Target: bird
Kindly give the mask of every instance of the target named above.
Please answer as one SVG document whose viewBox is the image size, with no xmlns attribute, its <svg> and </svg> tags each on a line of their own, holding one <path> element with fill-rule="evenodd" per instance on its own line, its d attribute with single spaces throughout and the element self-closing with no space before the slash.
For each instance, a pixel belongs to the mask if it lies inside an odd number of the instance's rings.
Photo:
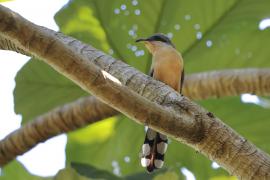
<svg viewBox="0 0 270 180">
<path fill-rule="evenodd" d="M 155 79 L 160 81 L 168 85 L 181 94 L 184 80 L 184 62 L 181 53 L 177 51 L 177 50 L 171 40 L 165 35 L 161 33 L 157 33 L 147 38 L 139 38 L 134 42 L 143 42 L 145 46 L 152 55 L 152 62 L 150 70 L 149 75 Z M 148 127 L 147 129 L 145 137 L 141 152 L 141 165 L 146 168 L 147 172 L 152 173 L 154 170 L 162 168 L 164 162 L 164 158 L 168 145 L 168 140 L 167 136 L 156 131 Z"/>
</svg>

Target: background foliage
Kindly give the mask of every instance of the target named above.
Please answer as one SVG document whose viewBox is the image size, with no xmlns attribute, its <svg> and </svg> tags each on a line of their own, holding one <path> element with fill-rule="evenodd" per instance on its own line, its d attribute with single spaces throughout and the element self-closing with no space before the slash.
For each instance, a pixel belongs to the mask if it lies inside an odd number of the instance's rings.
<svg viewBox="0 0 270 180">
<path fill-rule="evenodd" d="M 270 29 L 259 30 L 259 23 L 265 18 L 270 17 L 270 0 L 193 0 L 189 1 L 151 0 L 72 0 L 55 15 L 56 21 L 63 33 L 77 38 L 120 59 L 146 73 L 151 63 L 151 58 L 144 48 L 133 41 L 138 37 L 145 37 L 157 32 L 162 32 L 171 37 L 177 48 L 184 55 L 185 69 L 186 74 L 203 71 L 233 68 L 262 67 L 270 66 L 270 54 L 269 50 L 270 44 Z M 139 153 L 144 134 L 144 128 L 121 115 L 95 124 L 69 134 L 66 150 L 67 168 L 59 172 L 56 178 L 65 177 L 80 179 L 110 178 L 119 179 L 118 175 L 125 179 L 132 178 L 150 178 L 139 165 Z M 23 115 L 23 124 L 40 114 L 46 112 L 54 107 L 87 95 L 87 93 L 40 61 L 32 59 L 21 69 L 16 78 L 16 88 L 14 92 L 16 113 Z M 242 103 L 240 97 L 228 97 L 230 98 L 211 99 L 198 102 L 222 119 L 228 124 L 245 137 L 270 154 L 270 146 L 268 142 L 270 122 L 269 117 L 269 110 L 259 105 Z M 165 169 L 153 175 L 157 179 L 173 179 L 184 178 L 180 170 L 183 166 L 192 171 L 198 179 L 231 179 L 223 169 L 213 169 L 209 160 L 188 147 L 172 140 L 167 153 Z M 0 178 L 16 178 L 11 169 L 18 167 L 20 176 L 35 179 L 39 179 L 28 174 L 19 163 L 13 162 L 3 170 L 6 176 Z M 85 169 L 93 174 L 84 175 Z M 72 161 L 76 164 L 71 166 Z"/>
</svg>

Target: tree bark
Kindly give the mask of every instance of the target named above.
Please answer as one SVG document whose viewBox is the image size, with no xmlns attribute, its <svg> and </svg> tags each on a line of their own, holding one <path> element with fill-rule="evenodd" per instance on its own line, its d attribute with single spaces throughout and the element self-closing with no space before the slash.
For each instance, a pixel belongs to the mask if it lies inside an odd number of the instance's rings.
<svg viewBox="0 0 270 180">
<path fill-rule="evenodd" d="M 84 126 L 98 121 L 105 118 L 118 114 L 118 112 L 100 101 L 98 101 L 95 97 L 91 96 L 92 97 L 86 97 L 79 99 L 76 101 L 54 109 L 53 110 L 38 117 L 24 126 L 10 134 L 6 137 L 0 143 L 0 166 L 3 166 L 13 159 L 17 156 L 22 154 L 34 147 L 37 144 L 62 133 L 71 131 L 80 128 Z"/>
<path fill-rule="evenodd" d="M 195 100 L 201 100 L 211 98 L 217 98 L 227 96 L 237 96 L 246 93 L 255 94 L 261 96 L 270 96 L 270 68 L 246 68 L 244 69 L 229 69 L 225 70 L 196 73 L 190 75 L 186 75 L 183 90 L 183 94 L 188 97 Z M 0 49 L 5 50 L 9 50 L 14 51 L 21 54 L 29 56 L 34 57 L 34 54 L 25 50 L 17 44 L 12 41 L 6 37 L 0 34 Z M 83 51 L 91 50 L 92 49 L 87 47 L 90 46 L 74 39 L 67 37 L 72 44 L 68 44 L 76 51 L 80 54 L 81 47 L 86 48 Z"/>
<path fill-rule="evenodd" d="M 111 116 L 118 115 L 119 112 L 101 102 L 93 96 L 89 97 L 83 97 L 76 101 L 54 109 L 49 112 L 34 119 L 29 123 L 9 135 L 0 141 L 0 165 L 3 166 L 17 156 L 26 152 L 39 143 L 59 134 L 69 132 Z M 270 69 L 237 69 L 235 70 L 228 70 L 208 72 L 193 74 L 186 77 L 187 80 L 184 89 L 185 95 L 193 99 L 206 99 L 210 97 L 217 97 L 226 95 L 231 96 L 246 93 L 256 92 L 260 95 L 264 95 L 269 94 L 270 74 Z M 224 87 L 228 87 L 228 91 L 221 92 L 223 90 L 215 87 Z M 212 88 L 208 92 L 206 88 L 211 86 Z M 41 133 L 34 134 L 36 130 Z M 17 141 L 17 144 L 12 143 Z M 262 88 L 257 88 L 258 86 Z"/>
<path fill-rule="evenodd" d="M 263 68 L 259 69 L 255 68 L 247 68 L 245 69 L 232 69 L 217 71 L 213 71 L 200 73 L 192 74 L 187 77 L 184 85 L 184 89 L 183 94 L 186 96 L 196 100 L 199 100 L 211 98 L 216 98 L 228 96 L 238 96 L 242 94 L 247 93 L 254 94 L 260 96 L 270 96 L 270 68 Z"/>
<path fill-rule="evenodd" d="M 17 156 L 22 154 L 34 147 L 37 144 L 62 133 L 66 133 L 76 129 L 103 119 L 112 116 L 119 114 L 119 112 L 101 102 L 93 96 L 89 97 L 83 97 L 76 101 L 54 109 L 49 112 L 34 119 L 29 123 L 9 135 L 0 141 L 0 165 L 4 165 Z M 246 69 L 242 70 L 238 69 L 239 70 L 231 70 L 217 71 L 193 74 L 186 77 L 187 80 L 185 84 L 184 92 L 192 99 L 202 99 L 212 97 L 216 97 L 225 95 L 224 93 L 229 96 L 236 95 L 240 95 L 243 93 L 251 93 L 253 89 L 261 95 L 265 95 L 270 92 L 267 90 L 270 83 L 270 69 Z M 217 91 L 222 89 L 214 88 L 210 88 L 210 91 L 206 91 L 207 86 L 218 87 L 224 87 L 224 83 L 228 87 L 229 91 L 222 92 L 214 94 Z M 35 135 L 33 135 L 33 131 L 37 131 L 42 132 Z M 261 88 L 257 88 L 258 84 L 265 84 L 260 86 Z M 19 145 L 16 145 L 12 142 L 18 142 Z M 18 140 L 23 137 L 23 141 Z M 237 80 L 237 84 L 233 83 Z M 255 83 L 259 81 L 262 83 Z M 237 86 L 238 83 L 240 87 Z M 225 80 L 229 79 L 229 81 Z M 201 89 L 201 91 L 197 90 Z"/>
<path fill-rule="evenodd" d="M 79 47 L 79 52 L 71 46 L 77 42 L 61 34 L 35 25 L 24 19 L 17 14 L 0 5 L 0 32 L 5 36 L 15 43 L 20 45 L 24 50 L 29 51 L 46 62 L 55 69 L 69 78 L 84 89 L 100 98 L 104 102 L 118 110 L 137 122 L 145 124 L 156 130 L 169 135 L 182 142 L 192 147 L 218 163 L 232 174 L 237 176 L 241 179 L 270 179 L 270 158 L 268 155 L 257 148 L 223 123 L 211 113 L 176 92 L 161 82 L 156 81 L 132 68 L 122 62 L 116 60 L 89 46 Z M 126 84 L 132 88 L 127 88 Z"/>
<path fill-rule="evenodd" d="M 11 41 L 11 40 L 4 36 L 0 34 L 0 49 L 3 50 L 9 50 L 14 51 L 16 52 L 27 56 L 31 56 L 30 52 L 27 52 L 25 51 L 20 47 L 16 44 Z"/>
</svg>

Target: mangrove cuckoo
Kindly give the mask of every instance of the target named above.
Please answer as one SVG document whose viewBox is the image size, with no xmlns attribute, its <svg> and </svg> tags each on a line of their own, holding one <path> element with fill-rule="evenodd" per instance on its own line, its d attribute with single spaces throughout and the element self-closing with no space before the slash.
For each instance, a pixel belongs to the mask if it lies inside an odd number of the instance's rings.
<svg viewBox="0 0 270 180">
<path fill-rule="evenodd" d="M 157 80 L 161 81 L 166 84 L 170 86 L 177 91 L 181 93 L 184 79 L 184 65 L 183 60 L 181 54 L 177 51 L 172 43 L 169 38 L 162 34 L 155 34 L 148 38 L 141 38 L 135 41 L 138 42 L 144 42 L 146 47 L 152 55 L 152 63 L 150 71 L 150 76 Z M 167 149 L 168 143 L 167 136 L 148 128 L 146 134 L 142 150 L 141 162 L 142 166 L 146 168 L 148 172 L 152 172 L 153 170 L 158 169 L 162 167 L 164 163 L 164 156 Z"/>
</svg>

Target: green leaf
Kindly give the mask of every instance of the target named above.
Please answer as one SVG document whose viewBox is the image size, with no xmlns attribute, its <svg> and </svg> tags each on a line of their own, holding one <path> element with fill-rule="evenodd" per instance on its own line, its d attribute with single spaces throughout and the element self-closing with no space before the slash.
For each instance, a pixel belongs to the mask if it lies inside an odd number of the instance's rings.
<svg viewBox="0 0 270 180">
<path fill-rule="evenodd" d="M 80 1 L 80 3 L 69 3 L 68 6 L 70 8 L 66 8 L 61 15 L 56 16 L 57 22 L 58 20 L 58 24 L 61 28 L 61 31 L 72 36 L 82 40 L 84 42 L 93 44 L 95 47 L 104 51 L 108 51 L 109 47 L 104 29 L 103 30 L 102 25 L 94 15 L 93 9 L 89 8 L 89 4 L 88 1 Z"/>
<path fill-rule="evenodd" d="M 71 167 L 75 169 L 78 173 L 84 176 L 91 178 L 105 179 L 116 180 L 120 180 L 121 178 L 116 176 L 111 173 L 108 172 L 104 170 L 101 170 L 89 165 L 86 165 L 78 163 L 71 163 Z"/>
<path fill-rule="evenodd" d="M 151 173 L 139 172 L 141 173 L 136 173 L 129 175 L 126 176 L 122 179 L 129 180 L 146 180 L 153 179 L 160 174 L 164 173 L 165 171 L 166 173 L 166 169 L 163 169 L 159 171 L 156 171 L 150 174 Z"/>
<path fill-rule="evenodd" d="M 22 114 L 23 119 L 22 123 L 24 123 L 50 110 L 55 107 L 72 101 L 82 96 L 86 96 L 88 94 L 68 79 L 58 73 L 42 61 L 36 59 L 32 59 L 24 65 L 22 69 L 17 73 L 15 81 L 16 81 L 16 86 L 14 92 L 15 113 Z"/>
<path fill-rule="evenodd" d="M 96 140 L 96 136 L 87 136 L 88 139 L 91 139 L 87 142 L 82 142 L 77 139 L 75 139 L 73 134 L 75 133 L 77 137 L 83 137 L 84 135 L 79 131 L 70 134 L 66 149 L 67 157 L 67 163 L 76 162 L 86 163 L 93 165 L 98 168 L 109 170 L 111 173 L 114 169 L 121 168 L 120 173 L 124 175 L 137 172 L 143 171 L 144 169 L 140 167 L 138 160 L 140 148 L 143 137 L 144 132 L 143 127 L 134 122 L 127 119 L 123 116 L 119 116 L 114 125 L 114 132 L 110 134 L 105 141 L 101 142 Z M 103 126 L 109 126 L 105 123 L 111 123 L 110 119 L 102 121 Z M 91 125 L 83 129 L 83 131 L 91 130 Z M 108 130 L 104 128 L 105 129 L 99 132 L 102 133 Z"/>
<path fill-rule="evenodd" d="M 179 178 L 178 174 L 177 174 L 174 172 L 168 172 L 170 171 L 167 172 L 163 174 L 158 175 L 153 179 L 156 180 L 179 180 Z"/>
<path fill-rule="evenodd" d="M 94 124 L 70 133 L 69 135 L 69 139 L 82 144 L 95 143 L 102 143 L 112 136 L 115 132 L 115 126 L 117 118 L 113 117 L 109 118 L 106 118 L 108 119 L 101 121 Z M 89 138 L 89 137 L 93 137 L 94 138 Z"/>
<path fill-rule="evenodd" d="M 270 12 L 268 8 L 270 5 L 270 1 L 264 0 L 255 1 L 251 0 L 238 0 L 235 4 L 220 17 L 219 21 L 214 23 L 211 28 L 206 31 L 201 40 L 195 43 L 188 49 L 184 52 L 187 72 L 196 72 L 216 69 L 252 67 L 270 67 L 270 61 L 268 61 L 270 54 L 268 48 L 270 44 L 270 39 L 268 38 L 270 34 L 270 30 L 259 30 L 259 24 L 261 20 L 270 17 Z M 212 43 L 212 47 L 207 47 L 206 44 L 209 39 Z M 199 67 L 198 64 L 202 64 Z"/>
<path fill-rule="evenodd" d="M 68 167 L 67 168 L 60 170 L 54 178 L 54 180 L 91 180 L 94 178 L 90 178 L 83 176 L 76 172 L 76 170 L 72 169 L 74 168 Z"/>
<path fill-rule="evenodd" d="M 35 180 L 52 180 L 52 178 L 48 177 L 41 177 L 35 176 L 29 173 L 22 164 L 15 160 L 14 160 L 3 168 L 0 172 L 0 180 Z"/>
<path fill-rule="evenodd" d="M 144 180 L 154 179 L 161 180 L 162 178 L 169 177 L 178 177 L 174 172 L 170 172 L 170 171 L 165 172 L 165 168 L 161 171 L 152 173 L 151 174 L 147 173 L 137 173 L 123 177 L 120 177 L 113 174 L 109 172 L 95 167 L 87 164 L 77 163 L 71 163 L 71 167 L 75 169 L 79 174 L 85 176 L 85 177 L 102 179 L 117 180 L 122 180 L 120 179 L 127 180 L 139 180 L 137 179 Z"/>
<path fill-rule="evenodd" d="M 213 177 L 209 179 L 211 180 L 237 180 L 237 178 L 232 176 L 216 176 L 218 177 Z"/>
</svg>

